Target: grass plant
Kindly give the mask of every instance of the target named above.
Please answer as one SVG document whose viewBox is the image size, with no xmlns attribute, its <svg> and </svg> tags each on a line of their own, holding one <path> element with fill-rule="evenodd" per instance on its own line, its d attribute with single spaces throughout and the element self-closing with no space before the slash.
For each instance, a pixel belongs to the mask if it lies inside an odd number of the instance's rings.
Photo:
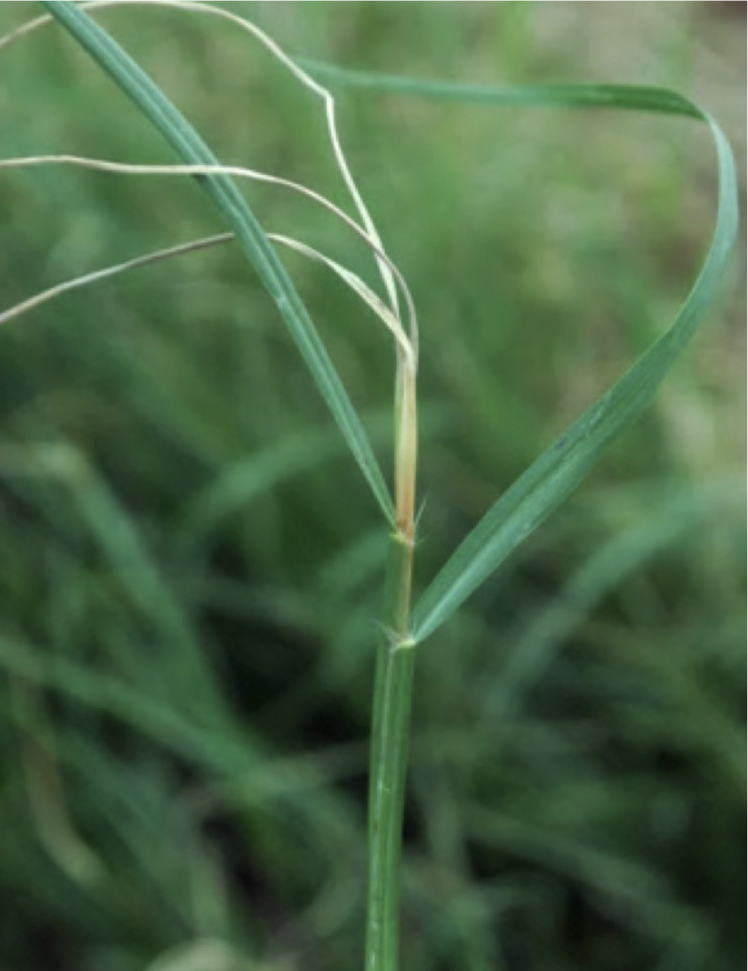
<svg viewBox="0 0 748 971">
<path fill-rule="evenodd" d="M 48 13 L 4 38 L 8 45 L 54 20 L 75 38 L 177 153 L 179 164 L 137 164 L 69 154 L 26 154 L 0 160 L 0 169 L 71 166 L 105 173 L 195 180 L 212 203 L 225 231 L 127 260 L 55 285 L 0 314 L 2 324 L 68 291 L 160 261 L 216 246 L 236 245 L 249 260 L 274 303 L 382 514 L 380 529 L 351 551 L 342 573 L 357 563 L 365 578 L 382 565 L 382 535 L 387 532 L 385 599 L 376 651 L 369 764 L 365 971 L 398 971 L 400 948 L 400 869 L 414 667 L 421 645 L 444 625 L 577 487 L 608 447 L 645 409 L 712 305 L 735 239 L 737 210 L 734 162 L 725 136 L 710 115 L 676 92 L 652 87 L 607 84 L 500 87 L 467 85 L 345 70 L 326 64 L 291 59 L 259 28 L 231 10 L 199 3 L 171 2 L 157 5 L 227 19 L 248 32 L 321 103 L 333 158 L 355 215 L 299 181 L 222 162 L 162 90 L 89 13 L 117 3 L 64 3 L 44 2 Z M 418 551 L 416 468 L 419 445 L 417 390 L 419 336 L 415 302 L 355 182 L 337 130 L 333 92 L 352 88 L 413 98 L 508 108 L 609 109 L 677 116 L 705 123 L 714 139 L 718 175 L 717 212 L 712 243 L 686 299 L 670 325 L 617 381 L 548 446 L 465 534 L 420 595 L 414 597 L 414 560 Z M 310 762 L 262 771 L 267 755 L 261 738 L 233 730 L 229 711 L 186 614 L 121 505 L 89 461 L 72 445 L 53 445 L 28 453 L 6 447 L 0 458 L 7 475 L 24 482 L 54 519 L 54 490 L 67 488 L 84 526 L 149 629 L 163 642 L 180 646 L 176 653 L 164 652 L 157 693 L 132 689 L 61 654 L 49 665 L 18 634 L 3 635 L 0 653 L 12 675 L 20 723 L 43 725 L 46 715 L 35 703 L 37 689 L 48 685 L 84 707 L 102 710 L 148 734 L 176 755 L 222 777 L 222 800 L 242 799 L 242 778 L 250 767 L 254 773 L 250 802 L 284 791 L 297 812 L 306 783 L 329 770 Z M 387 486 L 366 415 L 357 410 L 304 301 L 276 251 L 276 245 L 297 252 L 337 274 L 392 336 L 395 351 L 392 489 Z M 699 518 L 701 505 L 688 493 L 649 524 L 636 525 L 583 566 L 553 604 L 527 627 L 502 674 L 502 686 L 481 712 L 490 737 L 564 635 L 619 579 Z M 448 832 L 459 814 L 473 837 L 501 848 L 507 841 L 617 895 L 648 901 L 663 927 L 683 922 L 677 910 L 659 902 L 664 894 L 632 865 L 589 851 L 469 804 L 458 811 L 445 791 L 434 811 L 435 841 L 455 863 Z M 246 179 L 304 196 L 365 244 L 381 280 L 382 295 L 357 272 L 296 236 L 264 230 L 238 187 Z M 304 442 L 290 439 L 269 450 L 265 463 L 238 467 L 183 514 L 182 533 L 185 551 L 248 496 L 280 484 L 289 469 L 305 468 Z M 73 880 L 93 886 L 107 867 L 77 834 L 59 798 L 47 799 L 42 790 L 35 802 L 43 841 Z M 159 819 L 166 834 L 177 824 L 154 782 L 150 807 L 132 829 L 133 843 L 123 851 L 148 855 Z M 208 938 L 152 968 L 190 967 L 190 961 L 227 969 L 242 960 Z M 461 935 L 471 938 L 465 965 L 478 971 L 491 965 L 491 944 L 481 942 L 480 910 L 465 892 Z M 194 907 L 212 928 L 223 891 L 209 859 L 192 860 L 201 897 Z M 306 820 L 308 840 L 337 820 L 345 854 L 352 839 L 343 806 L 322 800 Z M 56 776 L 52 757 L 43 744 L 27 757 L 31 793 Z M 273 826 L 252 816 L 265 844 L 283 855 Z M 312 464 L 334 449 L 323 431 L 310 454 Z M 61 630 L 76 604 L 67 602 L 63 584 L 59 609 Z M 133 666 L 112 644 L 116 666 Z M 89 751 L 91 771 L 107 771 Z M 282 603 L 277 610 L 293 617 L 293 604 Z M 138 813 L 137 808 L 112 805 L 112 811 Z M 223 589 L 222 595 L 242 598 L 241 591 Z M 191 691 L 201 685 L 198 705 Z"/>
</svg>

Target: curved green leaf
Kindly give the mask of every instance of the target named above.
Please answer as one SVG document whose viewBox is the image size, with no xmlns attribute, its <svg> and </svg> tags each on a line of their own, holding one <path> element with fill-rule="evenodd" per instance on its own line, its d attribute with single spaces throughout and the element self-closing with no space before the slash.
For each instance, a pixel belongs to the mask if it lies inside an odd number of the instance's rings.
<svg viewBox="0 0 748 971">
<path fill-rule="evenodd" d="M 294 285 L 248 205 L 230 177 L 218 173 L 214 175 L 195 176 L 234 231 L 240 244 L 281 313 L 315 381 L 383 511 L 391 522 L 395 519 L 392 500 L 367 435 L 306 309 Z M 107 32 L 74 4 L 63 0 L 41 0 L 48 10 L 92 56 L 157 128 L 184 161 L 190 164 L 219 165 L 218 161 L 196 131 L 156 85 Z"/>
<path fill-rule="evenodd" d="M 678 93 L 662 87 L 635 85 L 578 83 L 543 85 L 519 85 L 493 86 L 431 80 L 358 71 L 306 58 L 296 58 L 297 62 L 312 75 L 336 84 L 365 89 L 377 93 L 387 92 L 445 102 L 479 104 L 508 107 L 614 108 L 685 115 L 706 120 L 704 112 L 690 101 Z"/>
<path fill-rule="evenodd" d="M 629 371 L 558 438 L 496 502 L 456 550 L 417 602 L 413 616 L 413 639 L 419 643 L 431 634 L 493 573 L 506 557 L 558 506 L 581 481 L 611 441 L 634 420 L 652 398 L 663 379 L 705 315 L 726 266 L 737 230 L 737 195 L 733 155 L 721 129 L 707 113 L 677 93 L 661 88 L 612 84 L 498 87 L 464 85 L 361 73 L 304 60 L 305 68 L 331 82 L 422 97 L 478 104 L 525 107 L 604 107 L 691 116 L 708 124 L 716 146 L 719 176 L 717 221 L 712 243 L 697 279 L 670 328 L 658 338 Z"/>
<path fill-rule="evenodd" d="M 707 258 L 690 293 L 670 328 L 650 347 L 640 360 L 549 447 L 494 505 L 453 554 L 418 602 L 413 619 L 413 639 L 419 643 L 436 630 L 533 530 L 561 503 L 593 466 L 604 449 L 648 404 L 671 366 L 704 317 L 726 265 L 737 230 L 737 198 L 733 156 L 724 135 L 712 118 L 689 100 L 667 89 L 611 84 L 490 87 L 369 74 L 304 60 L 305 69 L 332 82 L 407 95 L 465 103 L 521 107 L 612 108 L 691 116 L 709 124 L 717 150 L 719 181 L 717 225 Z M 322 392 L 383 509 L 391 518 L 392 504 L 366 436 L 295 289 L 240 194 L 228 178 L 216 174 L 200 181 L 224 212 L 286 320 Z M 144 74 L 100 27 L 67 2 L 43 0 L 45 6 L 65 25 L 136 102 L 187 161 L 214 164 L 215 159 L 191 127 Z"/>
</svg>

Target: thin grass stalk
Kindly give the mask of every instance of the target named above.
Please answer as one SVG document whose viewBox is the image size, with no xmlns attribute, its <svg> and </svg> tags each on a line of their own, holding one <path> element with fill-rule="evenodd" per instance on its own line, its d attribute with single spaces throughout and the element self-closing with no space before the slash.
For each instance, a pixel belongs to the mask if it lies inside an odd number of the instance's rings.
<svg viewBox="0 0 748 971">
<path fill-rule="evenodd" d="M 397 971 L 399 960 L 399 923 L 400 867 L 411 705 L 415 658 L 415 646 L 410 627 L 413 561 L 415 542 L 415 495 L 417 459 L 416 352 L 410 344 L 398 348 L 395 407 L 396 415 L 395 444 L 395 497 L 396 529 L 391 535 L 386 575 L 383 636 L 378 644 L 373 704 L 369 774 L 368 863 L 365 971 Z"/>
<path fill-rule="evenodd" d="M 338 165 L 364 225 L 360 226 L 308 188 L 265 174 L 221 166 L 194 130 L 128 56 L 74 4 L 43 0 L 45 6 L 83 44 L 188 162 L 187 166 L 135 166 L 99 160 L 66 157 L 5 160 L 3 166 L 64 161 L 114 171 L 190 171 L 209 193 L 272 294 L 389 522 L 395 526 L 390 545 L 384 615 L 385 632 L 377 649 L 370 764 L 366 942 L 365 971 L 397 971 L 399 964 L 399 921 L 400 867 L 410 715 L 416 644 L 432 634 L 577 485 L 609 442 L 642 411 L 703 316 L 724 268 L 735 235 L 737 210 L 732 154 L 721 132 L 709 116 L 676 94 L 658 89 L 609 85 L 487 89 L 358 74 L 324 66 L 313 68 L 341 81 L 424 96 L 508 105 L 631 108 L 693 116 L 709 123 L 717 146 L 720 178 L 718 222 L 710 253 L 690 294 L 672 326 L 613 388 L 586 411 L 491 508 L 426 590 L 411 619 L 411 589 L 415 530 L 416 402 L 415 385 L 418 351 L 417 324 L 406 286 L 402 286 L 412 318 L 409 335 L 402 327 L 394 285 L 403 281 L 386 254 L 351 177 L 337 139 L 332 96 L 251 25 L 246 25 L 293 73 L 325 100 L 329 131 Z M 395 473 L 394 504 L 361 424 L 296 291 L 270 245 L 270 239 L 282 242 L 334 269 L 377 313 L 396 338 L 397 353 Z M 228 176 L 233 174 L 272 182 L 299 191 L 332 210 L 366 240 L 375 255 L 390 301 L 389 307 L 352 273 L 305 244 L 263 232 Z M 41 295 L 41 299 L 132 266 L 186 250 L 179 247 L 100 271 Z M 175 0 L 168 6 L 216 13 L 242 23 L 235 15 L 205 5 Z"/>
<path fill-rule="evenodd" d="M 399 960 L 400 865 L 411 703 L 415 658 L 415 648 L 409 637 L 413 544 L 399 532 L 391 536 L 387 575 L 384 614 L 386 629 L 378 647 L 373 705 L 370 762 L 368 838 L 368 866 L 365 971 L 397 971 Z"/>
</svg>

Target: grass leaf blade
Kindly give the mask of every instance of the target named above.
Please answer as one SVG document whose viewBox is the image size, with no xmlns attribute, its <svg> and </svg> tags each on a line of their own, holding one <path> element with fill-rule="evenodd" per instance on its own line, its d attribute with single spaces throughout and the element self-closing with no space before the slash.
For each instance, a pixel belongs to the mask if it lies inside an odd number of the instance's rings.
<svg viewBox="0 0 748 971">
<path fill-rule="evenodd" d="M 691 117 L 709 125 L 717 151 L 719 185 L 717 219 L 711 246 L 693 287 L 669 329 L 656 340 L 632 368 L 559 437 L 499 499 L 457 549 L 419 599 L 413 614 L 413 639 L 419 643 L 436 630 L 501 564 L 506 557 L 574 490 L 614 438 L 635 419 L 652 398 L 666 374 L 707 313 L 728 260 L 737 231 L 738 207 L 734 159 L 724 134 L 712 118 L 690 100 L 669 89 L 651 86 L 615 84 L 578 84 L 499 86 L 466 84 L 363 72 L 305 59 L 300 61 L 310 73 L 331 83 L 362 89 L 370 93 L 394 93 L 439 101 L 501 107 L 574 109 L 585 108 L 621 109 Z"/>
<path fill-rule="evenodd" d="M 392 93 L 444 102 L 482 104 L 491 107 L 589 108 L 593 107 L 635 110 L 684 115 L 704 119 L 703 111 L 679 93 L 663 87 L 641 85 L 593 83 L 564 83 L 545 85 L 489 85 L 451 82 L 360 71 L 306 58 L 298 58 L 297 62 L 313 75 L 339 85 L 361 89 L 374 93 Z"/>
<path fill-rule="evenodd" d="M 237 240 L 250 260 L 281 313 L 317 385 L 382 509 L 391 522 L 394 517 L 392 500 L 367 435 L 303 303 L 286 271 L 243 197 L 228 176 L 217 174 L 196 177 L 236 234 Z M 74 4 L 57 0 L 42 0 L 44 6 L 91 55 L 148 118 L 184 160 L 192 164 L 219 165 L 218 161 L 196 131 L 155 84 L 106 31 Z"/>
</svg>

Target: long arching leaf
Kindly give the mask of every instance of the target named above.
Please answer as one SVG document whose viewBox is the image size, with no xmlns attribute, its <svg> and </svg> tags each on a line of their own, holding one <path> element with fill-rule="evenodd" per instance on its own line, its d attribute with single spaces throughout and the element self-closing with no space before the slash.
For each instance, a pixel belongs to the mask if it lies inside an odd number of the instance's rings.
<svg viewBox="0 0 748 971">
<path fill-rule="evenodd" d="M 614 108 L 690 116 L 708 124 L 716 146 L 719 178 L 717 219 L 711 246 L 693 287 L 671 326 L 620 380 L 563 433 L 496 502 L 456 550 L 417 602 L 413 617 L 413 640 L 419 643 L 431 634 L 495 571 L 508 555 L 558 506 L 581 481 L 613 439 L 633 421 L 653 397 L 662 380 L 706 314 L 726 265 L 736 235 L 738 206 L 733 154 L 720 128 L 706 112 L 677 93 L 661 88 L 613 84 L 497 87 L 456 84 L 362 73 L 304 60 L 305 68 L 330 82 L 438 100 L 509 107 Z"/>
<path fill-rule="evenodd" d="M 242 195 L 229 177 L 220 174 L 196 177 L 234 231 L 239 242 L 280 311 L 320 391 L 381 507 L 391 522 L 394 516 L 392 500 L 367 435 L 306 309 L 288 274 Z M 218 161 L 197 132 L 148 76 L 112 38 L 108 33 L 73 3 L 56 0 L 42 0 L 44 6 L 92 56 L 157 128 L 184 161 L 190 164 L 219 165 Z"/>
</svg>

